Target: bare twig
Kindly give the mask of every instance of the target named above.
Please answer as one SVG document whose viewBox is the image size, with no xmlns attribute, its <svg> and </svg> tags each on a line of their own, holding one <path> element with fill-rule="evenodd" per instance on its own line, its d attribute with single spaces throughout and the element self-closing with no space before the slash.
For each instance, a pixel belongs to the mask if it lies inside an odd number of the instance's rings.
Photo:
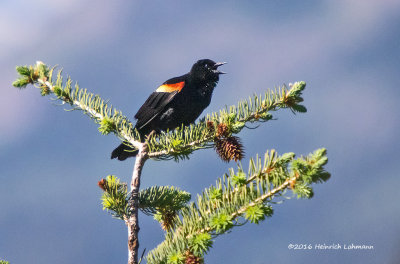
<svg viewBox="0 0 400 264">
<path fill-rule="evenodd" d="M 138 256 L 139 242 L 138 235 L 140 228 L 139 229 L 138 208 L 138 197 L 140 186 L 140 179 L 142 170 L 145 163 L 148 158 L 147 154 L 148 150 L 146 141 L 139 146 L 139 151 L 136 157 L 135 164 L 132 177 L 131 186 L 131 197 L 129 201 L 129 207 L 130 215 L 128 219 L 126 219 L 126 224 L 128 228 L 128 264 L 138 264 Z"/>
</svg>

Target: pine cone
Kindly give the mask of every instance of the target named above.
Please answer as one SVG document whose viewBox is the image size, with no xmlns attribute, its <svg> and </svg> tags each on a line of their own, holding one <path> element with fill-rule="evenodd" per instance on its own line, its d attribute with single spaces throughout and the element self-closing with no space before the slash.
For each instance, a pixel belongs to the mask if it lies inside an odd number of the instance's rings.
<svg viewBox="0 0 400 264">
<path fill-rule="evenodd" d="M 213 133 L 215 129 L 214 124 L 212 121 L 207 121 L 206 125 L 207 123 L 207 128 L 209 132 Z"/>
<path fill-rule="evenodd" d="M 295 186 L 296 182 L 296 179 L 293 179 L 289 181 L 290 186 L 288 187 L 293 190 Z"/>
<path fill-rule="evenodd" d="M 108 188 L 108 184 L 106 179 L 101 179 L 103 180 L 98 181 L 98 185 L 103 191 L 107 191 Z"/>
<path fill-rule="evenodd" d="M 217 132 L 216 136 L 219 138 L 228 136 L 228 126 L 226 124 L 222 123 L 218 124 L 217 128 Z"/>
<path fill-rule="evenodd" d="M 240 143 L 240 139 L 238 137 L 232 136 L 230 137 L 224 138 L 216 140 L 215 148 L 217 153 L 221 158 L 224 161 L 228 162 L 232 160 L 233 160 L 237 161 L 242 159 L 244 155 L 243 145 Z"/>
<path fill-rule="evenodd" d="M 185 264 L 204 264 L 204 259 L 200 257 L 195 256 L 193 253 L 188 250 L 188 251 L 185 252 Z"/>
<path fill-rule="evenodd" d="M 167 212 L 162 214 L 162 219 L 161 226 L 163 230 L 168 231 L 173 227 L 174 221 L 174 217 L 176 216 L 176 212 L 172 211 Z"/>
</svg>

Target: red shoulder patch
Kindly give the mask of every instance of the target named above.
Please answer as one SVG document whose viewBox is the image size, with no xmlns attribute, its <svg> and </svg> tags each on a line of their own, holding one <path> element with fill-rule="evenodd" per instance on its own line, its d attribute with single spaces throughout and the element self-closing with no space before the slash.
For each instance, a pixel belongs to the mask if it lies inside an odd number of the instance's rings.
<svg viewBox="0 0 400 264">
<path fill-rule="evenodd" d="M 158 87 L 159 88 L 155 91 L 158 92 L 167 92 L 169 93 L 177 91 L 180 92 L 183 87 L 184 87 L 185 83 L 183 80 L 182 82 L 170 84 L 164 84 Z"/>
</svg>

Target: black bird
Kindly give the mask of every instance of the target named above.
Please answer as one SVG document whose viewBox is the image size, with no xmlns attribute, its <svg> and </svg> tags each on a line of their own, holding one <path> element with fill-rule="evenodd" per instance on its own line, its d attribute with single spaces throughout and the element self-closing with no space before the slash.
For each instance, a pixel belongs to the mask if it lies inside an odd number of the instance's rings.
<svg viewBox="0 0 400 264">
<path fill-rule="evenodd" d="M 156 91 L 152 93 L 134 116 L 137 121 L 135 128 L 139 131 L 142 141 L 146 135 L 154 130 L 157 133 L 168 130 L 172 130 L 182 125 L 189 125 L 195 121 L 210 103 L 213 91 L 219 80 L 219 75 L 225 73 L 218 70 L 218 67 L 226 63 L 224 62 L 215 62 L 209 59 L 203 59 L 196 62 L 192 67 L 189 73 L 181 76 L 172 78 L 163 83 Z M 116 158 L 122 161 L 129 157 L 133 157 L 137 155 L 138 151 L 130 147 L 125 143 L 121 143 L 111 154 L 112 159 Z"/>
</svg>

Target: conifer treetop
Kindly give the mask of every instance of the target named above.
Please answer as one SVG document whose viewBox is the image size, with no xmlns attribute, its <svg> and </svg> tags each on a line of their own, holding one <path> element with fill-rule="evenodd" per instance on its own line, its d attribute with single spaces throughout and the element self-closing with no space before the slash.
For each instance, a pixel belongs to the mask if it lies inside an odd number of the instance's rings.
<svg viewBox="0 0 400 264">
<path fill-rule="evenodd" d="M 181 264 L 192 263 L 203 263 L 205 254 L 209 251 L 215 238 L 247 223 L 260 223 L 273 214 L 273 206 L 289 198 L 288 191 L 298 198 L 312 198 L 314 193 L 311 185 L 327 181 L 331 176 L 324 167 L 328 161 L 325 148 L 319 149 L 305 157 L 296 157 L 294 153 L 279 154 L 274 150 L 267 151 L 263 159 L 257 156 L 251 159 L 247 170 L 238 162 L 236 168 L 232 168 L 191 202 L 191 194 L 173 186 L 153 186 L 140 191 L 140 181 L 142 169 L 147 159 L 164 160 L 173 159 L 177 161 L 188 158 L 197 149 L 214 148 L 223 161 L 235 160 L 240 161 L 243 156 L 243 147 L 237 135 L 242 129 L 255 126 L 273 119 L 271 111 L 288 108 L 294 113 L 303 113 L 307 111 L 305 107 L 299 103 L 303 102 L 302 93 L 306 86 L 305 82 L 298 82 L 269 90 L 263 95 L 254 95 L 234 106 L 226 107 L 218 112 L 206 115 L 198 123 L 156 135 L 152 133 L 143 141 L 131 121 L 119 111 L 99 96 L 80 88 L 70 77 L 64 78 L 61 70 L 56 71 L 55 67 L 49 67 L 40 61 L 32 66 L 18 66 L 17 71 L 20 76 L 13 84 L 17 88 L 25 88 L 29 83 L 37 87 L 43 96 L 52 95 L 54 100 L 60 100 L 67 110 L 81 110 L 99 125 L 98 131 L 103 134 L 113 133 L 123 141 L 138 149 L 129 192 L 127 183 L 122 182 L 113 174 L 99 181 L 98 185 L 103 190 L 102 199 L 103 209 L 109 211 L 113 217 L 123 220 L 128 227 L 128 264 L 139 264 L 145 257 L 139 259 L 138 218 L 138 210 L 154 217 L 165 231 L 165 240 L 147 254 L 146 259 L 147 263 Z"/>
</svg>

